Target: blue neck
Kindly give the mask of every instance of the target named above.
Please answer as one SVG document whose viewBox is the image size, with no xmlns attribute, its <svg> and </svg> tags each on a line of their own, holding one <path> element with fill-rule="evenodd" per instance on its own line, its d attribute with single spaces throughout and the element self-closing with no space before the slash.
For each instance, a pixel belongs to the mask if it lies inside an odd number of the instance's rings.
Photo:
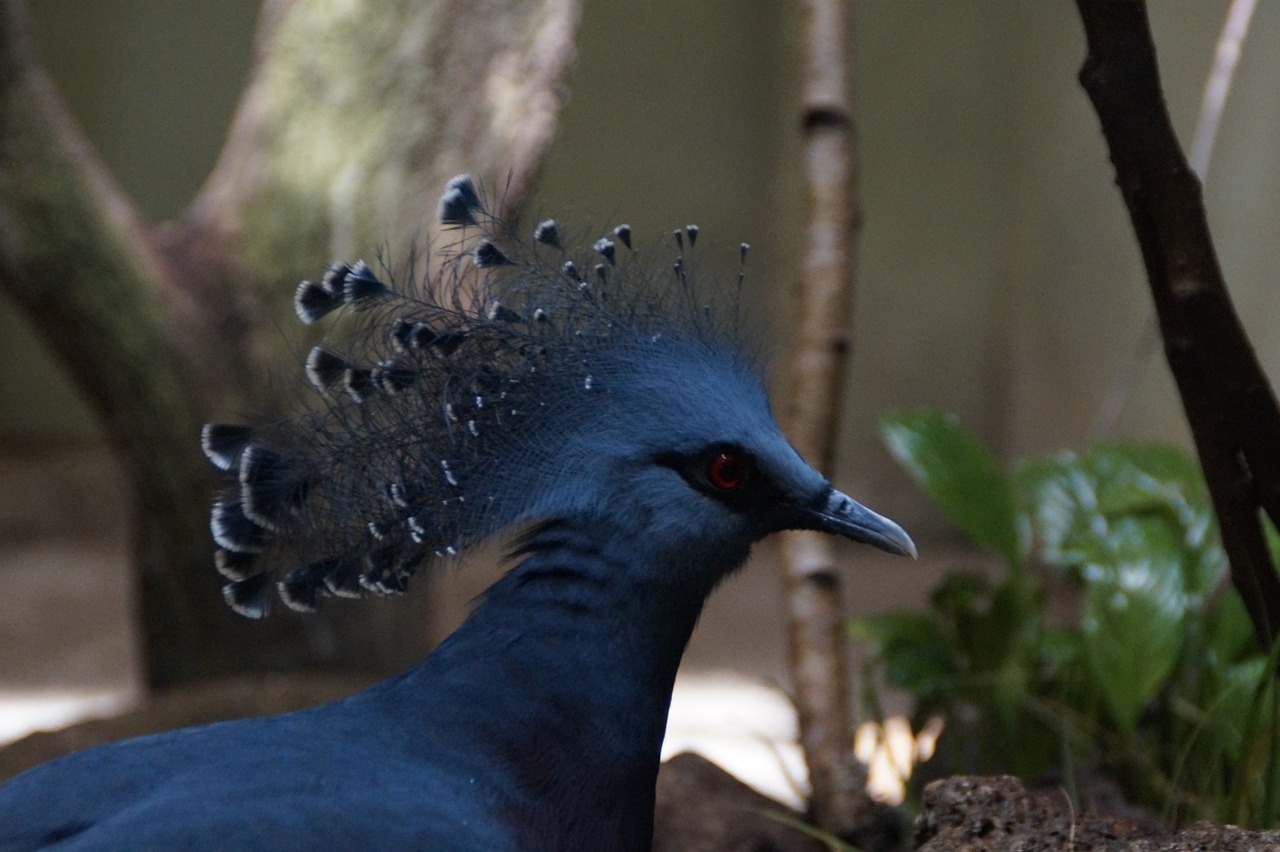
<svg viewBox="0 0 1280 852">
<path fill-rule="evenodd" d="M 654 789 L 672 689 L 679 663 L 704 602 L 721 573 L 704 566 L 663 566 L 662 576 L 679 578 L 678 585 L 654 579 L 658 574 L 636 564 L 637 550 L 599 544 L 590 531 L 560 523 L 540 529 L 526 544 L 527 558 L 493 586 L 468 620 L 412 672 L 387 685 L 390 705 L 411 709 L 415 731 L 404 731 L 438 760 L 442 749 L 453 752 L 460 772 L 474 766 L 479 777 L 492 777 L 499 767 L 492 795 L 505 820 L 519 832 L 524 848 L 573 848 L 648 849 L 652 830 Z M 729 568 L 741 562 L 741 555 L 721 555 Z"/>
</svg>

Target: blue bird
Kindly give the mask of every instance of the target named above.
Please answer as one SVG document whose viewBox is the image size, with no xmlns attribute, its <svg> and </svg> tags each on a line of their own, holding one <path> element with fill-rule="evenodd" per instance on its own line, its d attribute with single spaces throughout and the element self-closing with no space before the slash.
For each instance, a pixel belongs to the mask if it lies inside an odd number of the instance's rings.
<svg viewBox="0 0 1280 852">
<path fill-rule="evenodd" d="M 815 529 L 909 556 L 916 550 L 904 530 L 836 490 L 788 444 L 770 412 L 757 357 L 743 344 L 733 296 L 698 284 L 690 258 L 699 232 L 692 226 L 678 230 L 674 263 L 655 268 L 631 250 L 632 230 L 623 224 L 584 250 L 569 250 L 561 225 L 546 219 L 523 242 L 487 211 L 470 177 L 451 180 L 438 208 L 441 222 L 458 235 L 421 286 L 398 290 L 363 263 L 333 265 L 321 279 L 300 284 L 294 304 L 305 324 L 337 311 L 350 315 L 344 346 L 321 343 L 305 359 L 315 403 L 298 416 L 259 429 L 211 423 L 202 430 L 203 450 L 228 482 L 212 507 L 211 527 L 227 603 L 246 617 L 263 617 L 277 596 L 291 609 L 312 610 L 327 598 L 399 593 L 417 569 L 501 532 L 511 534 L 510 566 L 464 623 L 416 668 L 342 701 L 277 717 L 221 723 L 135 739 L 75 754 L 29 771 L 0 788 L 0 850 L 242 849 L 481 850 L 649 850 L 660 752 L 676 670 L 707 595 L 743 563 L 753 543 L 776 530 Z"/>
</svg>

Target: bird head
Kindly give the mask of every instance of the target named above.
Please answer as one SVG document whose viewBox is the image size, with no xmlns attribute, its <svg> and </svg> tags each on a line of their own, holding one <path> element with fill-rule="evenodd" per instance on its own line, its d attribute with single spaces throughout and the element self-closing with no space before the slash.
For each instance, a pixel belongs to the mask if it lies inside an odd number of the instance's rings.
<svg viewBox="0 0 1280 852">
<path fill-rule="evenodd" d="M 508 528 L 568 519 L 607 527 L 613 544 L 645 553 L 648 570 L 673 572 L 696 565 L 711 583 L 741 563 L 753 541 L 780 529 L 819 529 L 905 555 L 915 548 L 901 528 L 837 491 L 788 444 L 771 414 L 758 361 L 742 341 L 734 294 L 696 280 L 685 254 L 697 244 L 693 225 L 674 232 L 674 260 L 659 267 L 633 252 L 631 228 L 621 225 L 586 249 L 571 250 L 558 223 L 546 219 L 523 241 L 487 212 L 469 176 L 451 180 L 440 202 L 440 221 L 460 233 L 433 274 L 420 284 L 394 287 L 364 263 L 334 264 L 322 279 L 301 283 L 294 302 L 305 324 L 339 310 L 353 315 L 345 346 L 325 343 L 310 351 L 305 367 L 318 403 L 307 412 L 264 429 L 209 424 L 202 434 L 204 452 L 231 480 L 214 505 L 211 523 L 226 599 L 238 612 L 256 617 L 267 612 L 274 585 L 291 608 L 313 609 L 321 597 L 401 592 L 416 569 Z M 276 578 L 271 565 L 293 565 Z"/>
<path fill-rule="evenodd" d="M 900 527 L 834 490 L 826 478 L 803 460 L 782 434 L 771 412 L 758 367 L 722 339 L 678 339 L 671 333 L 603 351 L 583 367 L 590 369 L 591 381 L 592 405 L 575 406 L 573 419 L 551 423 L 548 434 L 530 442 L 529 453 L 516 455 L 546 460 L 535 476 L 539 484 L 526 510 L 528 520 L 572 516 L 597 518 L 626 549 L 649 555 L 635 563 L 678 573 L 695 568 L 711 574 L 713 580 L 740 564 L 752 542 L 783 529 L 812 529 L 835 533 L 897 553 L 914 555 L 914 545 Z"/>
</svg>

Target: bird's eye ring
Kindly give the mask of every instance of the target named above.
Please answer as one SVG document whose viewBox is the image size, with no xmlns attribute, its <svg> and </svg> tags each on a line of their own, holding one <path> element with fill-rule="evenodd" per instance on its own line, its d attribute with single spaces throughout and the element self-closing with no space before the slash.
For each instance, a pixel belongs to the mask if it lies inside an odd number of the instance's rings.
<svg viewBox="0 0 1280 852">
<path fill-rule="evenodd" d="M 709 483 L 716 488 L 723 491 L 732 491 L 741 486 L 747 478 L 749 468 L 746 459 L 740 454 L 730 451 L 722 451 L 710 457 L 706 467 L 706 478 Z"/>
</svg>

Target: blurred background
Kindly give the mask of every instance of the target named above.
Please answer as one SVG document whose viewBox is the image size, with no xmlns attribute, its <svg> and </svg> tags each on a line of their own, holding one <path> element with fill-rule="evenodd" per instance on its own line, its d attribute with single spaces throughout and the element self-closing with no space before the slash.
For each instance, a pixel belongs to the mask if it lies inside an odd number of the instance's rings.
<svg viewBox="0 0 1280 852">
<path fill-rule="evenodd" d="M 1079 19 L 1071 2 L 868 0 L 857 5 L 855 99 L 861 146 L 863 212 L 852 369 L 848 377 L 836 485 L 910 529 L 923 556 L 914 566 L 859 549 L 844 550 L 852 609 L 861 614 L 924 599 L 941 569 L 975 560 L 878 443 L 876 417 L 887 410 L 930 406 L 955 412 L 1007 460 L 1085 445 L 1101 437 L 1189 443 L 1175 391 L 1149 331 L 1151 309 L 1139 258 L 1095 117 L 1075 78 L 1085 52 Z M 723 249 L 751 242 L 748 299 L 767 324 L 778 365 L 786 348 L 803 218 L 794 6 L 761 0 L 732 3 L 587 1 L 560 126 L 529 211 L 602 227 L 625 219 L 644 240 L 693 221 Z M 0 739 L 127 702 L 137 684 L 127 553 L 127 496 L 88 410 L 12 304 L 0 297 L 0 696 Z M 248 70 L 258 4 L 252 0 L 34 0 L 30 4 L 43 61 L 103 159 L 149 220 L 178 215 L 213 165 Z M 1280 374 L 1280 157 L 1280 4 L 1260 4 L 1237 71 L 1204 194 L 1221 263 L 1246 327 L 1269 375 Z M 685 665 L 689 673 L 732 672 L 760 684 L 785 684 L 786 648 L 778 582 L 767 543 L 751 568 L 715 596 Z M 1227 3 L 1160 0 L 1150 8 L 1168 104 L 1184 144 L 1188 144 Z M 433 632 L 444 632 L 490 576 L 461 571 L 424 598 Z M 748 732 L 752 721 L 719 719 L 691 724 Z M 768 736 L 786 737 L 786 709 L 765 721 Z M 1114 420 L 1103 413 L 1121 385 L 1129 391 Z"/>
</svg>

